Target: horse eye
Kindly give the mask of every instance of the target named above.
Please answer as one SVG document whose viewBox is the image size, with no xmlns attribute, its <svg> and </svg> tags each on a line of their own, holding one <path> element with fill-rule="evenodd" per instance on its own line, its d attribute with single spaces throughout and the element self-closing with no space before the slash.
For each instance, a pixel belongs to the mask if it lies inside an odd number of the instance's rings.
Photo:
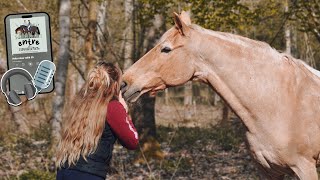
<svg viewBox="0 0 320 180">
<path fill-rule="evenodd" d="M 168 53 L 171 51 L 171 48 L 167 47 L 165 47 L 161 49 L 161 52 Z"/>
</svg>

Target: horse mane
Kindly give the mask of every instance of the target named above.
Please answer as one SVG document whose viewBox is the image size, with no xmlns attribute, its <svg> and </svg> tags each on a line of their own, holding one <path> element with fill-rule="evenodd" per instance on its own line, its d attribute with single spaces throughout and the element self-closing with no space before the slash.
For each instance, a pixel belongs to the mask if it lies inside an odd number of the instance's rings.
<svg viewBox="0 0 320 180">
<path fill-rule="evenodd" d="M 257 47 L 262 49 L 269 50 L 277 52 L 279 52 L 273 48 L 268 44 L 264 42 L 255 40 L 253 40 L 249 38 L 234 34 L 223 32 L 215 31 L 208 29 L 202 27 L 196 24 L 191 24 L 189 27 L 199 32 L 213 36 L 223 40 L 227 41 L 243 46 L 248 46 L 257 48 Z"/>
<path fill-rule="evenodd" d="M 300 69 L 301 69 L 310 76 L 314 75 L 315 76 L 320 80 L 319 77 L 320 79 L 320 71 L 319 71 L 308 65 L 305 61 L 298 59 L 295 58 L 289 55 L 285 54 L 282 55 L 286 58 L 287 58 L 291 61 L 292 61 L 297 64 Z"/>
<path fill-rule="evenodd" d="M 297 66 L 305 72 L 307 71 L 309 76 L 315 75 L 318 78 L 320 78 L 320 71 L 317 70 L 313 68 L 300 59 L 297 59 L 285 53 L 281 52 L 278 51 L 265 42 L 249 39 L 251 38 L 244 37 L 242 36 L 229 33 L 210 30 L 211 29 L 206 29 L 200 26 L 195 24 L 190 24 L 189 27 L 199 32 L 213 36 L 218 38 L 222 40 L 229 41 L 229 42 L 237 44 L 241 46 L 248 46 L 256 48 L 259 48 L 271 52 L 269 53 L 274 53 L 274 55 L 279 55 L 281 60 L 286 59 L 295 63 L 299 65 Z"/>
</svg>

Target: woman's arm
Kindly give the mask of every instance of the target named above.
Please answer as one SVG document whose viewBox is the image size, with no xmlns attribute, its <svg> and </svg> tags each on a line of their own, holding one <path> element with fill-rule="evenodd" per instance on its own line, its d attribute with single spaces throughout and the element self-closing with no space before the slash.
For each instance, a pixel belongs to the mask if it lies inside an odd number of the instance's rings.
<svg viewBox="0 0 320 180">
<path fill-rule="evenodd" d="M 118 138 L 122 145 L 128 149 L 133 150 L 138 148 L 138 142 L 139 144 L 138 138 L 138 134 L 131 120 L 127 114 L 125 109 L 122 104 L 118 101 L 113 101 L 109 102 L 107 113 L 107 121 L 111 128 Z"/>
</svg>

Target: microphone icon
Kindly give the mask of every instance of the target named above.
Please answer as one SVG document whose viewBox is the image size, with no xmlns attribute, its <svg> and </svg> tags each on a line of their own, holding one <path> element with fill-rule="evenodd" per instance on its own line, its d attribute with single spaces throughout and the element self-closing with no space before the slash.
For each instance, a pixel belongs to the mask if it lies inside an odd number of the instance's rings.
<svg viewBox="0 0 320 180">
<path fill-rule="evenodd" d="M 24 84 L 24 89 L 25 95 L 28 101 L 34 99 L 37 94 L 42 90 L 48 88 L 51 83 L 54 74 L 56 70 L 56 67 L 54 63 L 48 60 L 44 60 L 39 63 L 35 74 L 34 77 L 26 70 L 22 68 L 13 68 L 4 73 L 4 74 L 1 78 L 1 82 L 0 84 L 2 93 L 4 94 L 7 100 L 8 104 L 15 106 L 19 106 L 22 102 L 18 94 L 17 94 L 15 90 L 11 90 L 9 93 L 7 90 L 7 82 L 11 76 L 18 75 L 25 77 L 28 81 L 29 83 Z"/>
<path fill-rule="evenodd" d="M 34 84 L 37 90 L 37 94 L 38 93 L 42 90 L 48 88 L 53 78 L 54 74 L 56 70 L 56 67 L 54 63 L 48 60 L 44 60 L 40 62 L 37 68 L 36 72 L 34 76 Z"/>
</svg>

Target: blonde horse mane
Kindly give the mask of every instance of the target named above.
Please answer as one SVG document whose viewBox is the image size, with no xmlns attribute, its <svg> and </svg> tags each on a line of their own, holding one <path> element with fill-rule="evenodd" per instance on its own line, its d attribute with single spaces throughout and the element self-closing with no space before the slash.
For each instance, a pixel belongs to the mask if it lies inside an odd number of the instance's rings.
<svg viewBox="0 0 320 180">
<path fill-rule="evenodd" d="M 317 70 L 308 65 L 307 63 L 299 59 L 297 59 L 285 53 L 282 53 L 273 48 L 268 44 L 264 42 L 250 39 L 245 37 L 229 33 L 215 31 L 207 29 L 204 28 L 196 24 L 190 24 L 189 27 L 199 32 L 213 36 L 218 38 L 222 40 L 228 41 L 242 46 L 251 47 L 262 49 L 269 53 L 280 54 L 282 58 L 278 58 L 281 59 L 287 58 L 290 61 L 295 61 L 300 63 L 304 65 L 304 67 L 314 75 L 320 78 L 320 71 Z M 298 67 L 302 68 L 301 66 Z"/>
</svg>

